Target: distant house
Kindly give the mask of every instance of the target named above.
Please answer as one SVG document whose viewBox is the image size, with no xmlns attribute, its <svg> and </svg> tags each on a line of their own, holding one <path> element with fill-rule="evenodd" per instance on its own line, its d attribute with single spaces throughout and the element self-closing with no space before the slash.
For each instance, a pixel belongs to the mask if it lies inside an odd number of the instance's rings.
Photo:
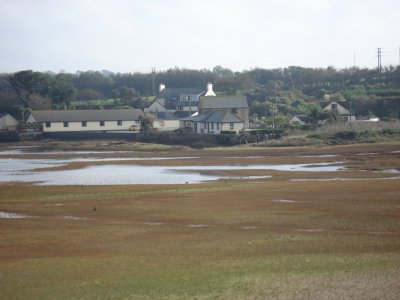
<svg viewBox="0 0 400 300">
<path fill-rule="evenodd" d="M 5 113 L 7 114 L 0 114 L 0 130 L 9 131 L 16 131 L 19 123 L 14 117 L 9 114 Z"/>
<path fill-rule="evenodd" d="M 155 117 L 155 121 L 153 122 L 153 126 L 156 130 L 163 131 L 171 131 L 179 128 L 180 119 L 189 117 L 198 111 L 199 99 L 202 96 L 215 96 L 213 89 L 212 84 L 208 83 L 206 88 L 166 88 L 164 84 L 160 84 L 159 89 L 159 93 L 149 107 L 143 110 L 147 113 L 152 113 Z"/>
<path fill-rule="evenodd" d="M 40 123 L 42 126 L 43 132 L 74 132 L 107 131 L 123 131 L 127 130 L 138 131 L 140 130 L 140 119 L 143 115 L 142 111 L 138 109 L 118 109 L 114 110 L 66 110 L 32 111 L 25 122 L 30 123 Z"/>
<path fill-rule="evenodd" d="M 168 111 L 174 113 L 177 111 L 182 111 L 186 112 L 186 116 L 189 116 L 194 113 L 198 111 L 199 100 L 200 96 L 216 96 L 212 89 L 212 85 L 210 82 L 207 86 L 207 89 L 201 88 L 166 88 L 164 84 L 160 84 L 159 89 L 159 93 L 155 99 L 149 107 L 144 109 L 145 112 L 150 112 L 154 113 Z"/>
<path fill-rule="evenodd" d="M 326 111 L 337 111 L 338 114 L 342 123 L 351 122 L 355 121 L 356 120 L 355 116 L 351 113 L 351 109 L 349 103 L 345 101 L 325 101 L 319 103 L 322 108 Z"/>
<path fill-rule="evenodd" d="M 206 96 L 200 97 L 199 106 L 199 111 L 197 115 L 183 119 L 181 122 L 181 128 L 189 128 L 193 133 L 212 134 L 218 134 L 224 131 L 234 131 L 237 133 L 241 130 L 248 128 L 249 122 L 249 109 L 246 97 L 242 96 Z"/>
<path fill-rule="evenodd" d="M 310 117 L 305 115 L 297 115 L 293 116 L 288 122 L 290 125 L 304 125 L 312 122 L 314 120 Z"/>
</svg>

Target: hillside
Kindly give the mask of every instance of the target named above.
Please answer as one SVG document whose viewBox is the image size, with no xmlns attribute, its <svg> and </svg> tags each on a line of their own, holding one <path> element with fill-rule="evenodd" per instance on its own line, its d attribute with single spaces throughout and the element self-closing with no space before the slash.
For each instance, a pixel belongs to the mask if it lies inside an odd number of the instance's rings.
<svg viewBox="0 0 400 300">
<path fill-rule="evenodd" d="M 220 94 L 231 94 L 246 95 L 250 106 L 250 113 L 253 122 L 260 122 L 265 117 L 270 118 L 274 112 L 277 123 L 284 123 L 294 114 L 306 114 L 318 119 L 319 109 L 317 103 L 324 100 L 345 100 L 349 102 L 355 115 L 359 117 L 376 116 L 383 119 L 398 119 L 400 107 L 400 67 L 388 67 L 379 72 L 375 69 L 361 69 L 357 68 L 338 70 L 331 67 L 324 69 L 316 69 L 297 67 L 290 67 L 282 69 L 255 69 L 237 72 L 218 66 L 211 70 L 193 70 L 176 68 L 154 74 L 148 73 L 104 74 L 92 71 L 73 74 L 53 74 L 30 71 L 22 71 L 17 73 L 0 75 L 0 113 L 8 112 L 19 115 L 25 106 L 35 109 L 60 109 L 84 106 L 94 109 L 117 106 L 130 106 L 138 108 L 146 107 L 156 93 L 159 82 L 169 87 L 193 87 L 204 86 L 209 82 L 214 83 L 214 90 Z"/>
</svg>

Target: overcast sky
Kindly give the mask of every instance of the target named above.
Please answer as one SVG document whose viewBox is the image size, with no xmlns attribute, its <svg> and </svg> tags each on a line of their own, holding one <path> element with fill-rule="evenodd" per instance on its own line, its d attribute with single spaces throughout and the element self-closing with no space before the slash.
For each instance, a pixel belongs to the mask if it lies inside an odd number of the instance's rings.
<svg viewBox="0 0 400 300">
<path fill-rule="evenodd" d="M 176 67 L 200 69 L 211 69 L 217 65 L 239 71 L 256 67 L 269 68 L 284 67 L 292 65 L 307 67 L 322 67 L 333 66 L 337 68 L 351 67 L 354 63 L 361 67 L 377 67 L 377 48 L 382 47 L 382 65 L 399 64 L 400 30 L 400 0 L 199 0 L 0 0 L 0 72 L 14 72 L 27 69 L 58 72 L 62 70 L 69 72 L 106 69 L 116 72 L 149 72 L 153 66 L 158 71 Z"/>
</svg>

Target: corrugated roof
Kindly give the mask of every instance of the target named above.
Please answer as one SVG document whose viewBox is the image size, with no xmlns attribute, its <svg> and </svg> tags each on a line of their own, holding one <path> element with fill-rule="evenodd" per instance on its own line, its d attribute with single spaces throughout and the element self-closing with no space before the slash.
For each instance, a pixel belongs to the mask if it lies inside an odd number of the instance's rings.
<svg viewBox="0 0 400 300">
<path fill-rule="evenodd" d="M 90 121 L 115 121 L 119 120 L 123 121 L 134 120 L 138 120 L 142 115 L 143 117 L 143 112 L 139 109 L 117 109 L 113 110 L 65 110 L 37 111 L 32 111 L 31 113 L 34 118 L 37 122 L 62 122 L 67 121 L 71 122 Z"/>
<path fill-rule="evenodd" d="M 200 97 L 200 101 L 199 106 L 200 109 L 221 109 L 227 108 L 225 109 L 236 108 L 246 108 L 248 107 L 248 103 L 246 97 L 244 96 L 202 96 L 204 97 Z"/>
</svg>

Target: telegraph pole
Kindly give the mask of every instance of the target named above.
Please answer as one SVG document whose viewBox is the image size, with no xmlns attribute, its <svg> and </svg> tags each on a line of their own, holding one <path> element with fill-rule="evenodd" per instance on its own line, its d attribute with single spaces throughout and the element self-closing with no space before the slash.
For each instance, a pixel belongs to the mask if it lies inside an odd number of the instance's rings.
<svg viewBox="0 0 400 300">
<path fill-rule="evenodd" d="M 377 54 L 378 58 L 378 72 L 381 72 L 382 67 L 381 60 L 382 51 L 381 50 L 383 49 L 379 48 L 376 50 L 378 50 Z"/>
<path fill-rule="evenodd" d="M 275 97 L 272 102 L 272 131 L 274 135 L 275 125 L 275 106 L 274 108 L 275 101 Z"/>
<path fill-rule="evenodd" d="M 156 71 L 154 67 L 151 69 L 152 83 L 152 95 L 155 96 L 155 77 Z"/>
</svg>

